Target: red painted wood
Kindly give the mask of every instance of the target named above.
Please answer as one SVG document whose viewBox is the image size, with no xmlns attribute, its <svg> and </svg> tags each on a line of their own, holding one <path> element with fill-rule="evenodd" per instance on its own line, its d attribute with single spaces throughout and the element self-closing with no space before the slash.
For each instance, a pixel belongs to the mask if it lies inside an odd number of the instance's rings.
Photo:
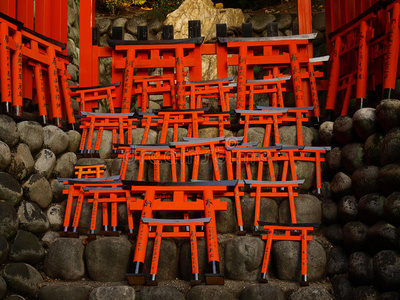
<svg viewBox="0 0 400 300">
<path fill-rule="evenodd" d="M 5 14 L 13 18 L 16 18 L 16 14 L 17 0 L 4 0 L 0 1 L 0 12 Z"/>
</svg>

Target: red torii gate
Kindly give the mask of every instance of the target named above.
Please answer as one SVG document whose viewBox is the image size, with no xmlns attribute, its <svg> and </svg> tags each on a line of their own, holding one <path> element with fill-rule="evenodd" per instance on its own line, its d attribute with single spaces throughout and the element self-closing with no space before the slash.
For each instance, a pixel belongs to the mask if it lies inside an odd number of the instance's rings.
<svg viewBox="0 0 400 300">
<path fill-rule="evenodd" d="M 80 75 L 79 82 L 80 86 L 95 86 L 99 85 L 98 60 L 99 57 L 104 57 L 111 56 L 111 47 L 99 47 L 96 45 L 92 45 L 93 37 L 92 28 L 95 28 L 95 0 L 86 0 L 80 2 Z M 299 34 L 305 34 L 312 33 L 311 0 L 298 0 L 298 10 Z"/>
</svg>

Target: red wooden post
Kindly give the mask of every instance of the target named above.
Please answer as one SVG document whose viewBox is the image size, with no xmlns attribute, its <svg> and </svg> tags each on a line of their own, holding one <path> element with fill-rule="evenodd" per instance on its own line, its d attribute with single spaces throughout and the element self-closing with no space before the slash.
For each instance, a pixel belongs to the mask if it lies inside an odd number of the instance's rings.
<svg viewBox="0 0 400 300">
<path fill-rule="evenodd" d="M 11 65 L 9 45 L 9 29 L 6 23 L 2 22 L 0 25 L 0 58 L 2 62 L 1 67 L 0 73 L 1 91 L 2 98 L 1 99 L 2 103 L 6 106 L 6 111 L 9 112 L 12 101 L 12 95 L 11 72 Z"/>
<path fill-rule="evenodd" d="M 92 29 L 95 25 L 94 15 L 95 7 L 95 0 L 86 0 L 80 2 L 80 68 L 80 75 L 79 82 L 80 86 L 98 86 L 98 81 L 97 70 L 93 70 L 92 65 L 93 60 L 92 41 Z"/>
<path fill-rule="evenodd" d="M 17 5 L 16 4 L 17 0 L 7 0 L 3 1 L 0 1 L 0 12 L 5 14 L 13 18 L 16 18 L 16 9 Z"/>
<path fill-rule="evenodd" d="M 38 33 L 39 33 L 48 37 L 51 37 L 50 31 L 51 25 L 51 19 L 50 14 L 51 16 L 50 5 L 50 0 L 36 0 L 35 5 L 35 26 L 34 30 Z"/>
<path fill-rule="evenodd" d="M 24 23 L 24 27 L 34 30 L 34 0 L 18 0 L 18 6 L 15 8 L 17 9 L 16 14 L 16 18 L 23 23 Z M 6 2 L 8 1 L 3 1 Z"/>
<path fill-rule="evenodd" d="M 358 53 L 357 77 L 356 96 L 358 104 L 362 109 L 363 103 L 366 99 L 367 89 L 368 57 L 369 49 L 368 50 L 367 37 L 368 25 L 366 21 L 362 21 L 360 25 L 360 37 Z"/>
<path fill-rule="evenodd" d="M 311 4 L 311 0 L 298 0 L 298 10 L 299 30 L 299 34 L 307 34 L 312 33 L 312 25 Z"/>
<path fill-rule="evenodd" d="M 397 70 L 399 58 L 400 36 L 399 20 L 400 20 L 400 3 L 394 3 L 394 4 L 390 21 L 390 27 L 389 31 L 386 35 L 386 40 L 385 42 L 387 50 L 384 58 L 383 79 L 384 99 L 391 98 L 392 93 L 394 92 L 396 79 Z"/>
</svg>

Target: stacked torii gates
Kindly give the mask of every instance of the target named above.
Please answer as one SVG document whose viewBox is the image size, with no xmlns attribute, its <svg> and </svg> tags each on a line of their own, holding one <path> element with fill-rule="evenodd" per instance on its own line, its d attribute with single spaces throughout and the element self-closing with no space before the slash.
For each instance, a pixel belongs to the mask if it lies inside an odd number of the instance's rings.
<svg viewBox="0 0 400 300">
<path fill-rule="evenodd" d="M 354 97 L 357 101 L 357 109 L 364 106 L 368 91 L 380 91 L 383 99 L 391 98 L 396 92 L 396 80 L 399 76 L 399 62 L 400 30 L 399 26 L 400 16 L 400 0 L 325 0 L 328 50 L 332 50 L 328 94 L 326 106 L 327 118 L 331 119 L 334 115 L 344 115 L 348 114 L 350 99 Z"/>
<path fill-rule="evenodd" d="M 295 161 L 302 160 L 316 162 L 317 192 L 321 187 L 320 172 L 321 154 L 330 149 L 303 146 L 302 127 L 307 120 L 305 113 L 319 117 L 316 79 L 323 74 L 314 70 L 314 66 L 323 63 L 324 59 L 314 59 L 312 54 L 311 5 L 309 0 L 299 1 L 299 35 L 284 37 L 251 38 L 248 23 L 243 26 L 244 38 L 230 39 L 223 35 L 227 27 L 219 26 L 216 31 L 220 33 L 217 44 L 203 44 L 198 23 L 191 21 L 194 34 L 187 39 L 177 40 L 148 41 L 143 38 L 148 28 L 137 28 L 144 35 L 136 42 L 115 39 L 108 41 L 112 48 L 92 45 L 92 28 L 90 22 L 95 2 L 85 1 L 81 9 L 81 34 L 84 50 L 81 55 L 81 87 L 74 89 L 82 110 L 80 118 L 83 131 L 80 154 L 89 156 L 98 155 L 103 131 L 108 129 L 113 133 L 114 150 L 122 159 L 120 176 L 116 178 L 93 178 L 91 174 L 102 174 L 97 166 L 77 167 L 77 175 L 91 178 L 59 180 L 70 185 L 68 192 L 68 207 L 64 224 L 64 235 L 76 235 L 83 201 L 93 204 L 89 236 L 95 239 L 97 211 L 101 206 L 104 235 L 117 235 L 116 207 L 118 203 L 125 203 L 128 212 L 129 234 L 134 232 L 132 212 L 140 210 L 141 214 L 136 241 L 133 271 L 126 276 L 131 284 L 155 284 L 162 237 L 190 237 L 193 279 L 192 284 L 200 284 L 197 257 L 197 237 L 206 237 L 209 271 L 206 275 L 206 284 L 224 284 L 224 276 L 220 273 L 215 211 L 226 210 L 226 204 L 218 199 L 223 196 L 234 197 L 238 219 L 239 234 L 245 234 L 241 213 L 240 200 L 245 188 L 252 189 L 251 196 L 255 197 L 254 234 L 260 234 L 260 228 L 270 232 L 268 236 L 263 236 L 267 244 L 260 281 L 265 282 L 271 244 L 274 239 L 302 241 L 302 283 L 307 284 L 306 250 L 308 241 L 313 237 L 306 234 L 314 229 L 314 223 L 305 227 L 297 222 L 294 200 L 298 194 L 295 190 L 304 182 L 297 179 Z M 283 197 L 289 200 L 291 224 L 268 224 L 260 220 L 260 205 L 262 197 Z M 98 86 L 97 62 L 99 57 L 113 55 L 114 85 Z M 218 80 L 201 81 L 201 54 L 214 54 L 218 56 Z M 278 125 L 291 122 L 297 126 L 297 146 L 280 145 Z M 214 181 L 198 181 L 199 159 L 211 157 Z M 265 138 L 261 148 L 249 142 L 249 126 L 265 126 Z M 149 281 L 143 272 L 148 238 L 155 238 Z M 173 108 L 147 112 L 149 97 L 154 94 L 163 94 L 163 105 Z M 237 126 L 243 127 L 244 137 L 232 138 L 225 137 L 225 128 L 231 128 L 232 114 L 236 114 Z M 216 126 L 219 137 L 212 139 L 199 139 L 199 126 Z M 129 160 L 139 161 L 138 181 L 125 180 Z M 254 97 L 257 93 L 269 93 L 272 107 L 261 107 L 255 110 Z M 160 182 L 160 162 L 170 163 L 173 182 Z M 217 98 L 220 112 L 210 114 L 203 106 L 203 98 Z M 152 213 L 159 211 L 182 212 L 182 219 L 157 219 Z M 287 91 L 295 93 L 296 108 L 284 108 L 283 93 Z M 253 68 L 258 62 L 268 70 L 268 78 L 254 79 Z M 110 113 L 92 112 L 101 97 L 108 99 Z M 154 164 L 153 182 L 144 181 L 143 170 L 147 161 Z M 150 129 L 160 129 L 159 145 L 147 145 Z M 141 145 L 132 145 L 132 129 L 144 129 Z M 131 111 L 131 95 L 136 94 L 141 112 L 137 117 Z M 275 179 L 273 163 L 282 163 L 284 171 L 281 181 Z M 228 66 L 238 66 L 239 75 L 236 83 L 227 75 Z M 192 158 L 193 162 L 192 181 L 187 183 L 185 166 Z M 220 159 L 225 159 L 228 165 L 225 181 L 219 170 Z M 250 164 L 251 160 L 257 161 L 259 168 L 257 178 L 252 178 Z M 234 93 L 238 96 L 237 106 L 231 109 L 228 98 Z M 263 163 L 268 163 L 270 181 L 263 180 Z M 148 68 L 163 68 L 162 75 L 149 75 Z M 179 129 L 186 129 L 187 135 L 183 141 L 179 140 Z M 290 77 L 280 72 L 282 68 L 291 68 Z M 201 213 L 201 218 L 190 218 L 192 212 Z M 76 211 L 72 213 L 72 202 L 77 200 Z M 286 235 L 278 237 L 275 231 L 284 231 Z M 111 232 L 107 221 L 111 212 Z M 167 136 L 172 130 L 172 137 L 168 144 Z M 94 143 L 94 130 L 99 130 Z M 180 177 L 176 176 L 180 162 Z M 242 175 L 242 164 L 247 172 Z M 69 230 L 72 216 L 72 234 Z M 290 233 L 301 232 L 300 237 Z M 231 168 L 236 163 L 236 173 Z M 273 127 L 274 139 L 270 138 Z M 277 145 L 270 148 L 270 143 Z"/>
</svg>

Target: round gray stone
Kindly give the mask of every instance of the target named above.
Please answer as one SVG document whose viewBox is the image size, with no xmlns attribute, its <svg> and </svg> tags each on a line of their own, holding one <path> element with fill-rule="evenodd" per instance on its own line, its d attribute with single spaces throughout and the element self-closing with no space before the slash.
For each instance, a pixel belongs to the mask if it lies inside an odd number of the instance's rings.
<svg viewBox="0 0 400 300">
<path fill-rule="evenodd" d="M 333 126 L 334 122 L 330 121 L 325 121 L 320 125 L 318 133 L 321 145 L 328 146 L 329 146 L 333 145 L 334 139 L 333 130 Z"/>
<path fill-rule="evenodd" d="M 374 256 L 373 261 L 373 266 L 375 278 L 375 283 L 381 290 L 386 291 L 397 291 L 400 284 L 400 254 L 396 251 L 390 250 L 386 250 L 380 252 Z"/>
<path fill-rule="evenodd" d="M 17 262 L 23 262 L 31 264 L 35 264 L 44 257 L 45 253 L 44 249 L 39 242 L 36 236 L 29 232 L 23 230 L 19 230 L 11 246 L 9 256 L 10 260 Z"/>
<path fill-rule="evenodd" d="M 367 163 L 366 164 L 379 166 L 381 163 L 381 156 L 382 144 L 384 136 L 380 133 L 376 133 L 368 137 L 364 145 L 364 158 Z"/>
<path fill-rule="evenodd" d="M 44 261 L 44 271 L 49 277 L 53 278 L 57 278 L 65 280 L 78 280 L 84 276 L 85 270 L 85 266 L 83 256 L 84 250 L 84 246 L 81 239 L 76 239 L 60 238 L 50 245 L 48 252 Z"/>
<path fill-rule="evenodd" d="M 10 146 L 11 147 L 15 145 L 16 145 L 19 140 L 19 135 L 18 131 L 17 126 L 13 119 L 7 115 L 1 114 L 0 117 L 0 140 L 4 142 Z"/>
<path fill-rule="evenodd" d="M 148 23 L 148 28 L 149 32 L 156 34 L 162 30 L 163 22 L 163 21 L 158 18 L 152 18 Z"/>
<path fill-rule="evenodd" d="M 110 19 L 108 18 L 96 18 L 96 26 L 99 30 L 100 35 L 107 33 L 112 23 Z"/>
<path fill-rule="evenodd" d="M 128 180 L 138 180 L 139 164 L 139 162 L 132 159 L 128 160 L 128 165 L 126 170 L 125 179 Z M 116 175 L 120 175 L 122 160 L 117 158 L 112 161 L 111 170 L 111 174 L 112 176 Z M 147 172 L 149 168 L 147 167 L 145 162 L 145 166 L 143 170 L 143 180 L 147 180 L 148 177 Z"/>
<path fill-rule="evenodd" d="M 339 247 L 335 247 L 330 250 L 328 257 L 327 266 L 327 272 L 328 276 L 332 276 L 342 274 L 347 272 L 348 268 L 348 259 L 346 251 L 343 248 Z"/>
<path fill-rule="evenodd" d="M 87 198 L 84 198 L 80 217 L 79 222 L 77 229 L 78 234 L 85 235 L 89 233 L 90 231 L 92 214 L 93 210 L 93 206 L 92 203 L 88 203 L 88 202 Z M 101 214 L 102 216 L 102 209 L 101 205 L 98 205 L 95 232 L 96 235 L 100 234 L 101 228 L 103 228 Z M 75 212 L 76 208 L 76 201 L 74 201 L 72 207 L 72 212 Z"/>
<path fill-rule="evenodd" d="M 316 174 L 314 173 L 316 172 L 315 163 L 313 162 L 300 161 L 296 161 L 295 164 L 296 174 L 298 179 L 300 179 L 305 180 L 303 184 L 299 185 L 299 192 L 307 193 L 315 189 Z M 290 172 L 289 173 L 288 180 L 293 180 L 293 179 Z"/>
<path fill-rule="evenodd" d="M 15 178 L 10 175 L 9 174 L 4 172 L 0 172 L 0 199 L 1 199 L 9 203 L 14 206 L 19 204 L 21 202 L 23 195 L 23 189 Z"/>
<path fill-rule="evenodd" d="M 5 266 L 3 273 L 4 278 L 6 281 L 8 288 L 16 292 L 26 296 L 33 297 L 38 292 L 40 285 L 43 281 L 43 279 L 39 272 L 29 264 L 21 263 L 13 263 Z"/>
<path fill-rule="evenodd" d="M 179 275 L 179 253 L 177 245 L 173 239 L 163 239 L 161 243 L 160 253 L 157 274 L 157 280 L 175 280 Z M 144 274 L 149 274 L 150 272 L 152 256 L 153 252 L 154 240 L 152 239 L 148 241 L 146 251 L 145 262 L 143 270 Z M 199 250 L 199 257 L 201 256 L 201 252 Z"/>
<path fill-rule="evenodd" d="M 356 300 L 373 299 L 378 299 L 378 297 L 380 293 L 378 289 L 373 286 L 359 286 L 354 289 L 351 294 L 350 299 Z"/>
<path fill-rule="evenodd" d="M 71 80 L 76 81 L 78 80 L 79 74 L 79 70 L 75 65 L 71 64 L 70 63 L 67 67 L 68 74 L 69 73 L 71 76 Z"/>
<path fill-rule="evenodd" d="M 162 161 L 160 164 L 160 179 L 159 181 L 163 182 L 167 182 L 172 181 L 172 172 L 171 163 L 168 161 Z M 156 181 L 154 177 L 154 164 L 150 163 L 146 165 L 148 165 L 147 172 L 145 172 L 144 171 L 143 176 L 147 173 L 147 179 L 148 181 L 152 182 Z M 176 164 L 176 172 L 177 180 L 181 182 L 181 165 L 178 161 Z M 190 181 L 191 176 L 188 163 L 185 166 L 185 181 Z M 199 180 L 203 180 L 200 176 L 200 170 L 199 173 Z M 202 172 L 203 175 L 206 172 Z"/>
<path fill-rule="evenodd" d="M 272 253 L 279 279 L 284 280 L 290 280 L 295 281 L 300 280 L 301 274 L 300 270 L 301 262 L 301 247 L 299 242 L 293 241 L 276 241 L 272 247 Z M 315 281 L 321 279 L 325 273 L 327 261 L 325 250 L 318 242 L 314 241 L 307 242 L 307 263 L 308 281 Z"/>
<path fill-rule="evenodd" d="M 116 237 L 108 237 L 106 238 L 102 238 L 92 241 L 86 246 L 85 253 L 85 259 L 88 272 L 91 279 L 97 281 L 121 281 L 125 280 L 130 261 L 131 245 L 128 239 Z"/>
<path fill-rule="evenodd" d="M 68 12 L 68 16 L 67 18 L 68 22 L 68 26 L 72 27 L 75 23 L 77 18 L 77 10 L 72 8 L 70 8 Z"/>
<path fill-rule="evenodd" d="M 337 211 L 339 220 L 344 224 L 349 222 L 358 220 L 358 203 L 357 199 L 353 196 L 347 195 L 349 196 L 344 196 L 339 202 L 337 206 Z"/>
<path fill-rule="evenodd" d="M 279 140 L 281 144 L 290 145 L 298 145 L 297 138 L 297 130 L 296 126 L 292 125 L 294 126 L 280 126 L 279 129 Z M 312 129 L 308 127 L 303 126 L 302 128 L 303 134 L 303 145 L 308 146 L 312 146 L 313 141 L 314 137 Z"/>
<path fill-rule="evenodd" d="M 76 46 L 74 40 L 70 38 L 68 38 L 67 41 L 67 56 L 72 57 L 73 57 L 73 54 L 74 56 Z"/>
<path fill-rule="evenodd" d="M 366 237 L 368 229 L 368 227 L 364 224 L 360 222 L 356 221 L 354 222 L 350 222 L 346 224 L 343 228 L 343 244 L 347 251 L 351 252 L 361 251 L 365 249 L 367 245 Z"/>
<path fill-rule="evenodd" d="M 337 222 L 338 216 L 337 204 L 333 201 L 331 199 L 325 198 L 322 201 L 322 212 L 323 220 L 325 224 L 332 224 L 336 222 Z"/>
<path fill-rule="evenodd" d="M 400 186 L 400 164 L 390 164 L 381 168 L 378 172 L 378 179 L 377 177 L 378 186 L 385 195 L 388 195 L 396 191 L 398 191 L 398 187 Z"/>
<path fill-rule="evenodd" d="M 379 105 L 376 108 L 376 116 L 379 123 L 382 128 L 386 131 L 388 131 L 396 127 L 400 127 L 400 100 L 394 99 L 386 99 L 381 101 Z"/>
<path fill-rule="evenodd" d="M 400 192 L 394 192 L 387 197 L 385 202 L 384 203 L 384 210 L 385 218 L 386 220 L 395 224 L 399 224 L 400 220 Z"/>
<path fill-rule="evenodd" d="M 200 160 L 199 168 L 198 173 L 198 180 L 213 181 L 215 177 L 212 159 L 209 157 L 201 157 Z M 227 174 L 226 165 L 226 161 L 221 159 L 218 159 L 218 169 L 220 176 L 220 180 L 225 180 L 227 179 L 226 174 Z"/>
<path fill-rule="evenodd" d="M 326 39 L 325 34 L 323 32 L 319 31 L 314 28 L 312 29 L 312 33 L 316 33 L 317 34 L 316 38 L 312 41 L 313 45 L 313 47 L 317 47 L 325 43 Z"/>
<path fill-rule="evenodd" d="M 42 211 L 39 206 L 35 203 L 26 201 L 23 201 L 19 207 L 17 211 L 20 228 L 33 233 L 37 234 L 45 232 L 49 229 L 49 223 L 46 216 Z"/>
<path fill-rule="evenodd" d="M 23 185 L 24 194 L 27 199 L 38 204 L 42 208 L 44 209 L 48 207 L 52 201 L 53 196 L 50 184 L 47 179 L 43 176 L 39 174 L 33 174 Z"/>
<path fill-rule="evenodd" d="M 354 139 L 355 135 L 352 118 L 351 118 L 347 116 L 340 116 L 334 121 L 333 128 L 333 134 L 335 138 L 335 139 L 339 144 L 344 145 L 351 143 Z"/>
<path fill-rule="evenodd" d="M 400 154 L 399 156 L 400 148 L 400 128 L 393 128 L 386 134 L 382 142 L 381 157 L 381 164 L 384 165 L 391 164 L 400 163 Z"/>
<path fill-rule="evenodd" d="M 234 201 L 232 201 L 232 199 L 225 197 L 221 197 L 220 200 L 227 203 L 227 210 L 225 211 L 219 211 L 215 212 L 215 218 L 217 226 L 217 232 L 221 234 L 222 233 L 235 233 L 237 229 L 236 227 L 237 225 L 236 219 L 235 206 Z"/>
<path fill-rule="evenodd" d="M 132 130 L 132 144 L 142 144 L 142 140 L 144 135 L 144 128 L 137 128 Z M 156 144 L 157 142 L 157 132 L 154 130 L 150 129 L 148 135 L 147 139 L 146 144 Z M 128 140 L 127 137 L 128 136 L 126 132 L 125 137 L 126 142 Z"/>
<path fill-rule="evenodd" d="M 112 131 L 110 130 L 104 130 L 102 135 L 101 140 L 99 151 L 99 157 L 103 159 L 110 158 L 112 151 Z M 93 134 L 92 144 L 90 150 L 91 148 L 91 153 L 94 153 L 95 145 L 97 140 L 98 134 L 98 130 L 95 130 Z M 86 148 L 84 149 L 87 149 L 87 145 L 86 143 Z"/>
<path fill-rule="evenodd" d="M 212 298 L 213 299 L 228 299 L 232 300 L 236 298 L 228 288 L 223 286 L 208 286 L 198 285 L 189 290 L 188 295 L 187 293 L 186 299 L 191 300 L 204 300 Z"/>
<path fill-rule="evenodd" d="M 199 138 L 214 138 L 219 137 L 219 129 L 216 127 L 205 127 L 207 128 L 203 128 L 199 129 Z M 233 132 L 227 129 L 224 129 L 224 136 L 227 137 L 233 137 Z M 249 131 L 249 143 L 250 141 L 250 129 Z M 255 126 L 254 128 L 256 128 Z M 242 134 L 241 136 L 243 136 Z"/>
<path fill-rule="evenodd" d="M 56 164 L 56 160 L 57 160 L 56 156 L 51 150 L 47 149 L 42 149 L 36 156 L 35 160 L 34 169 L 35 173 L 41 174 L 47 178 L 49 178 Z"/>
<path fill-rule="evenodd" d="M 138 299 L 141 300 L 156 300 L 160 299 L 169 300 L 181 300 L 188 299 L 190 298 L 185 298 L 184 293 L 183 295 L 180 291 L 173 287 L 165 286 L 160 286 L 158 287 L 147 287 L 141 290 L 139 294 L 138 295 Z M 197 288 L 195 287 L 190 290 Z"/>
<path fill-rule="evenodd" d="M 349 278 L 353 284 L 358 285 L 373 285 L 374 276 L 373 271 L 372 259 L 367 253 L 363 252 L 355 252 L 350 255 L 349 260 Z"/>
<path fill-rule="evenodd" d="M 341 155 L 341 148 L 337 147 L 334 147 L 333 149 L 326 154 L 325 162 L 327 170 L 329 174 L 329 175 L 333 176 L 342 170 Z"/>
<path fill-rule="evenodd" d="M 31 152 L 33 153 L 37 152 L 42 148 L 44 139 L 44 135 L 42 126 L 37 122 L 33 121 L 23 121 L 19 123 L 18 122 L 17 126 L 20 137 L 20 141 L 28 146 Z"/>
<path fill-rule="evenodd" d="M 134 300 L 135 298 L 135 291 L 133 287 L 127 286 L 101 286 L 103 287 L 98 287 L 93 289 L 91 293 L 90 292 L 89 300 L 98 300 L 119 299 Z"/>
<path fill-rule="evenodd" d="M 138 39 L 134 36 L 128 33 L 124 33 L 123 38 L 123 40 L 136 40 Z"/>
<path fill-rule="evenodd" d="M 333 178 L 331 184 L 331 192 L 334 197 L 338 199 L 342 198 L 344 196 L 348 195 L 352 193 L 352 185 L 351 178 L 343 172 L 338 172 Z"/>
<path fill-rule="evenodd" d="M 112 26 L 113 27 L 125 27 L 125 23 L 126 24 L 128 20 L 126 18 L 120 17 L 122 18 L 118 18 L 113 21 Z"/>
<path fill-rule="evenodd" d="M 53 170 L 52 175 L 54 177 L 59 178 L 57 177 L 66 178 L 70 178 L 74 176 L 74 165 L 77 161 L 77 157 L 75 153 L 69 152 L 63 154 L 57 159 L 56 164 Z"/>
<path fill-rule="evenodd" d="M 312 27 L 320 31 L 325 31 L 326 25 L 325 13 L 323 12 L 319 13 L 313 14 L 312 19 Z"/>
<path fill-rule="evenodd" d="M 332 300 L 334 299 L 332 295 L 325 288 L 319 287 L 303 287 L 293 292 L 289 295 L 288 300 L 312 300 L 316 299 L 323 300 Z"/>
<path fill-rule="evenodd" d="M 348 278 L 344 276 L 336 276 L 332 278 L 330 278 L 330 279 L 332 286 L 335 299 L 342 300 L 346 299 L 350 299 L 350 296 L 352 292 L 353 288 Z"/>
<path fill-rule="evenodd" d="M 365 164 L 364 161 L 364 149 L 363 144 L 359 143 L 352 143 L 345 145 L 342 149 L 341 154 L 341 158 L 342 164 L 345 170 L 351 173 L 352 173 Z"/>
<path fill-rule="evenodd" d="M 322 232 L 323 232 L 324 236 L 333 244 L 338 246 L 343 244 L 342 226 L 338 224 L 333 224 L 324 228 Z"/>
<path fill-rule="evenodd" d="M 225 265 L 227 278 L 235 280 L 256 280 L 261 268 L 261 264 L 265 246 L 264 242 L 260 238 L 244 236 L 242 237 L 236 237 L 227 244 L 225 250 Z"/>
<path fill-rule="evenodd" d="M 297 223 L 321 223 L 322 219 L 322 210 L 321 201 L 316 197 L 312 195 L 304 194 L 299 194 L 298 197 L 295 197 L 294 201 L 296 213 Z M 279 223 L 291 223 L 295 221 L 291 219 L 289 200 L 284 200 L 279 207 Z"/>
<path fill-rule="evenodd" d="M 81 135 L 78 131 L 74 130 L 70 130 L 65 133 L 67 134 L 69 141 L 67 151 L 70 152 L 77 153 L 79 149 L 81 139 Z"/>
<path fill-rule="evenodd" d="M 373 194 L 368 194 L 364 196 L 359 199 L 358 208 L 359 216 L 360 220 L 369 224 L 374 224 L 380 220 L 384 219 L 384 205 L 386 198 L 382 195 L 375 193 L 371 193 Z"/>
<path fill-rule="evenodd" d="M 353 189 L 355 193 L 359 198 L 367 194 L 374 193 L 378 192 L 378 187 L 377 180 L 379 168 L 376 166 L 366 166 L 358 169 L 353 173 L 352 178 L 352 183 Z"/>
<path fill-rule="evenodd" d="M 1 141 L 0 142 L 0 171 L 2 171 L 8 167 L 10 165 L 11 161 L 11 152 L 10 148 L 5 142 Z"/>
<path fill-rule="evenodd" d="M 65 151 L 68 147 L 69 141 L 68 135 L 61 129 L 53 125 L 48 125 L 43 128 L 44 138 L 44 147 L 49 149 L 56 155 L 60 154 Z"/>
<path fill-rule="evenodd" d="M 358 110 L 357 110 L 353 116 L 353 124 L 355 131 L 362 140 L 364 141 L 371 135 L 377 132 L 378 128 L 378 123 L 376 118 L 375 109 L 373 108 L 362 108 Z"/>
<path fill-rule="evenodd" d="M 146 19 L 142 16 L 134 16 L 127 21 L 126 26 L 126 30 L 130 33 L 136 36 L 137 36 L 138 33 L 137 28 L 139 26 L 143 26 L 147 25 L 147 23 Z"/>
<path fill-rule="evenodd" d="M 383 250 L 396 250 L 398 246 L 398 239 L 397 228 L 391 224 L 381 221 L 374 225 L 369 228 L 367 234 L 367 241 L 368 247 L 371 253 L 376 253 Z"/>
<path fill-rule="evenodd" d="M 278 29 L 281 30 L 288 29 L 292 27 L 293 19 L 292 15 L 287 13 L 281 13 L 276 21 L 278 24 Z"/>
<path fill-rule="evenodd" d="M 267 299 L 284 300 L 285 296 L 282 290 L 281 291 L 278 287 L 267 285 L 254 285 L 249 287 L 248 287 L 243 290 L 240 295 L 240 300 L 260 300 Z"/>
<path fill-rule="evenodd" d="M 64 285 L 58 284 L 56 285 L 50 285 L 44 286 L 39 290 L 38 297 L 39 300 L 55 300 L 53 299 L 62 300 L 68 300 L 72 299 L 77 300 L 86 300 L 89 298 L 89 294 L 91 290 L 91 288 L 85 285 L 80 286 L 74 285 Z M 129 299 L 128 297 L 123 299 Z M 112 299 L 111 297 L 107 299 Z"/>
<path fill-rule="evenodd" d="M 56 202 L 60 202 L 68 198 L 66 194 L 63 194 L 63 190 L 68 190 L 69 185 L 65 185 L 61 182 L 60 182 L 56 179 L 52 179 L 51 178 L 50 183 L 52 189 L 53 197 Z"/>
<path fill-rule="evenodd" d="M 2 298 L 6 295 L 7 291 L 7 285 L 3 277 L 1 275 L 0 278 L 0 299 L 4 299 Z"/>
<path fill-rule="evenodd" d="M 51 231 L 47 231 L 43 236 L 41 239 L 42 243 L 47 247 L 51 247 L 49 246 L 54 242 L 60 237 L 60 233 L 58 232 Z"/>
<path fill-rule="evenodd" d="M 46 213 L 47 218 L 49 221 L 50 229 L 57 231 L 58 231 L 62 230 L 65 213 L 65 205 L 56 204 L 49 207 Z"/>
<path fill-rule="evenodd" d="M 12 151 L 12 156 L 11 163 L 9 168 L 8 173 L 15 177 L 18 180 L 22 180 L 28 176 L 33 172 L 34 166 L 34 160 L 32 156 L 28 146 L 26 144 L 20 143 L 17 148 Z"/>
<path fill-rule="evenodd" d="M 180 273 L 180 277 L 184 280 L 189 281 L 193 279 L 192 271 L 191 250 L 191 246 L 189 241 L 185 241 L 180 248 L 179 261 L 178 265 Z M 205 239 L 197 239 L 198 259 L 199 279 L 203 281 L 205 280 L 205 273 L 209 273 L 209 267 L 207 251 L 207 247 Z M 224 241 L 221 240 L 220 235 L 218 241 L 218 248 L 220 267 L 220 272 L 223 273 L 224 261 Z"/>
<path fill-rule="evenodd" d="M 0 264 L 1 264 L 7 259 L 9 251 L 9 246 L 8 242 L 4 236 L 2 235 L 0 235 Z"/>
<path fill-rule="evenodd" d="M 19 224 L 17 216 L 17 213 L 13 205 L 9 203 L 4 201 L 0 201 L 0 234 L 5 237 L 3 238 L 9 239 L 13 237 L 16 233 L 18 229 Z"/>
<path fill-rule="evenodd" d="M 276 20 L 276 18 L 274 15 L 270 14 L 257 14 L 250 18 L 249 23 L 253 24 L 252 25 L 253 31 L 255 31 L 257 33 L 261 33 L 267 28 L 267 24 Z"/>
<path fill-rule="evenodd" d="M 249 193 L 245 193 L 244 196 L 240 197 L 241 206 L 242 210 L 242 214 L 244 229 L 248 231 L 253 231 L 254 229 L 255 198 L 251 197 Z M 270 198 L 262 197 L 260 203 L 260 220 L 268 222 L 278 222 L 278 206 L 275 200 Z"/>
</svg>

